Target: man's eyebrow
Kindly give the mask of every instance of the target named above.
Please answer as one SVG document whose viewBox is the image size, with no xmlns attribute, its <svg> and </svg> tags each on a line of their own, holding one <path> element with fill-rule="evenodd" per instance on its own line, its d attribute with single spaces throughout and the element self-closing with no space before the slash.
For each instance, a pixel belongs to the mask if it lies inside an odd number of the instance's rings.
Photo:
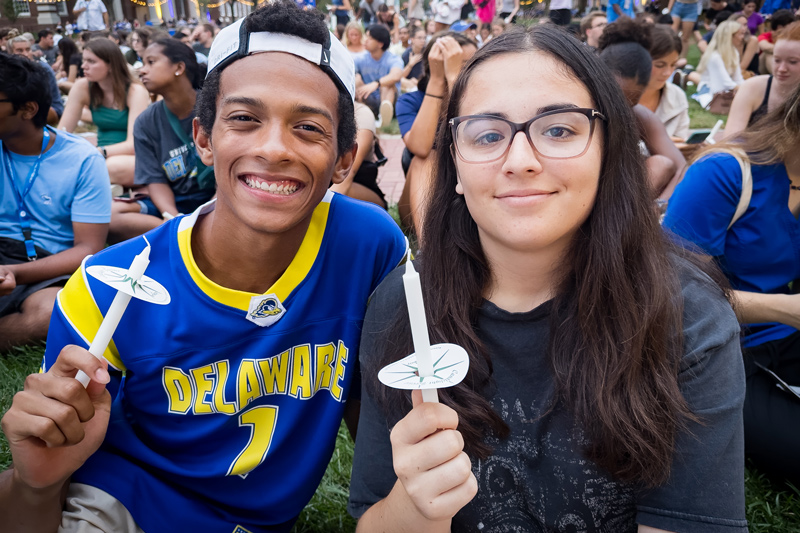
<svg viewBox="0 0 800 533">
<path fill-rule="evenodd" d="M 250 107 L 263 108 L 264 106 L 260 100 L 253 98 L 247 97 L 232 96 L 228 97 L 224 97 L 221 102 L 221 106 L 239 104 L 244 105 Z"/>
<path fill-rule="evenodd" d="M 330 112 L 322 108 L 302 104 L 298 104 L 292 107 L 292 113 L 303 114 L 313 114 L 322 116 L 332 123 L 334 122 L 333 117 Z"/>
</svg>

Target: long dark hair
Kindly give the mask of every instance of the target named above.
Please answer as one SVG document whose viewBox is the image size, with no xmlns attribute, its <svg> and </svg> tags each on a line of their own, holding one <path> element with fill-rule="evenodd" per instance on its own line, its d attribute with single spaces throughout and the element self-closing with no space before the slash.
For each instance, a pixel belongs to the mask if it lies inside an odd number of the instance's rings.
<svg viewBox="0 0 800 533">
<path fill-rule="evenodd" d="M 508 32 L 490 41 L 465 65 L 452 89 L 444 120 L 458 116 L 463 96 L 477 67 L 503 54 L 539 52 L 550 55 L 591 94 L 596 108 L 610 119 L 603 123 L 603 159 L 594 208 L 577 232 L 559 270 L 562 274 L 551 306 L 548 357 L 556 388 L 550 409 L 567 408 L 588 438 L 585 455 L 618 479 L 652 486 L 665 482 L 669 474 L 678 430 L 689 420 L 696 420 L 679 390 L 678 375 L 683 346 L 681 289 L 670 251 L 652 208 L 645 167 L 637 148 L 638 139 L 631 110 L 611 73 L 584 45 L 558 29 L 538 24 L 528 29 Z M 453 342 L 464 347 L 471 356 L 469 376 L 458 386 L 439 390 L 441 401 L 456 410 L 467 453 L 473 457 L 486 457 L 492 451 L 483 438 L 490 433 L 504 439 L 510 430 L 485 398 L 491 380 L 492 362 L 475 329 L 492 273 L 479 239 L 478 230 L 463 197 L 456 193 L 457 173 L 449 148 L 453 143 L 450 127 L 439 128 L 433 188 L 426 211 L 425 249 L 419 260 L 432 342 Z M 381 365 L 413 352 L 407 323 L 400 309 L 394 327 L 384 335 Z M 409 407 L 408 396 L 367 378 L 367 387 L 393 422 Z M 371 377 L 379 368 L 368 367 L 364 374 Z"/>
<path fill-rule="evenodd" d="M 63 37 L 59 41 L 57 46 L 62 57 L 62 68 L 69 74 L 70 61 L 73 56 L 79 53 L 77 46 L 71 38 Z"/>
<path fill-rule="evenodd" d="M 118 45 L 106 38 L 95 38 L 85 43 L 84 50 L 89 50 L 108 65 L 109 70 L 108 75 L 112 81 L 114 101 L 119 109 L 127 108 L 127 95 L 129 87 L 133 80 L 124 57 Z M 103 99 L 103 91 L 97 82 L 90 82 L 89 86 L 91 107 L 98 107 L 102 105 Z"/>
<path fill-rule="evenodd" d="M 185 74 L 195 90 L 201 89 L 206 73 L 206 65 L 201 66 L 197 61 L 195 52 L 185 44 L 176 39 L 171 37 L 160 39 L 150 44 L 160 47 L 160 53 L 164 55 L 172 64 L 184 63 L 185 67 Z"/>
</svg>

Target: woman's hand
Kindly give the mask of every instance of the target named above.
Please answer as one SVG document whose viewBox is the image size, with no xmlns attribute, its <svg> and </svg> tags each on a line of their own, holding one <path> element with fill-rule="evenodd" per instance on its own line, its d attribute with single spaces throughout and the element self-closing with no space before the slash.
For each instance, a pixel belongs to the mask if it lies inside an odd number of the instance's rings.
<svg viewBox="0 0 800 533">
<path fill-rule="evenodd" d="M 425 518 L 432 521 L 449 520 L 476 495 L 478 486 L 476 479 L 472 472 L 470 459 L 463 450 L 464 442 L 462 435 L 457 431 L 458 415 L 452 408 L 436 403 L 422 403 L 421 391 L 412 391 L 413 410 L 392 429 L 391 438 L 394 469 L 403 488 L 416 509 Z"/>
<path fill-rule="evenodd" d="M 453 37 L 442 37 L 438 42 L 442 44 L 443 50 L 443 57 L 445 77 L 447 82 L 448 88 L 452 87 L 457 77 L 460 72 L 464 62 L 462 49 L 458 43 Z"/>
<path fill-rule="evenodd" d="M 444 47 L 442 43 L 443 38 L 439 38 L 432 46 L 428 57 L 429 75 L 430 73 L 429 85 L 433 84 L 438 86 L 442 86 L 446 83 L 445 78 L 444 51 Z"/>
</svg>

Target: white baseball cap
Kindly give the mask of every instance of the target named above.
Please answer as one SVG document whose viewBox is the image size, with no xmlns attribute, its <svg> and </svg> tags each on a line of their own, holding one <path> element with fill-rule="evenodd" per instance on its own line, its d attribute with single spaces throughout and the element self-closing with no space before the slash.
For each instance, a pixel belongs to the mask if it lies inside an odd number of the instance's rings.
<svg viewBox="0 0 800 533">
<path fill-rule="evenodd" d="M 245 19 L 241 19 L 233 24 L 222 29 L 213 41 L 208 57 L 208 76 L 213 70 L 224 68 L 234 61 L 258 52 L 283 52 L 292 54 L 317 65 L 330 76 L 340 89 L 346 91 L 354 101 L 355 95 L 355 72 L 353 59 L 343 44 L 330 33 L 326 44 L 315 43 L 294 35 L 272 32 L 248 32 L 244 23 Z"/>
</svg>

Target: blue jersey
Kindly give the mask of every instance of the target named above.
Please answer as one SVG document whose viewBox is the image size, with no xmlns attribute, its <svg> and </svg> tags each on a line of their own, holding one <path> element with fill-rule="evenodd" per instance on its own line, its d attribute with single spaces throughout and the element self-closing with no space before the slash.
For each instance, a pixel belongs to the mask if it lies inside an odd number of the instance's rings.
<svg viewBox="0 0 800 533">
<path fill-rule="evenodd" d="M 104 356 L 119 372 L 113 372 L 111 418 L 103 445 L 71 479 L 108 492 L 123 503 L 144 531 L 201 531 L 210 533 L 288 531 L 315 491 L 330 458 L 357 363 L 359 336 L 368 298 L 383 278 L 405 258 L 406 240 L 390 217 L 379 209 L 330 192 L 315 210 L 302 245 L 284 275 L 262 296 L 217 286 L 198 269 L 190 249 L 192 230 L 198 217 L 214 208 L 211 202 L 190 216 L 173 219 L 146 235 L 152 246 L 146 276 L 158 281 L 171 294 L 168 306 L 132 299 Z M 59 294 L 49 332 L 44 367 L 51 366 L 64 344 L 88 346 L 116 292 L 86 272 L 93 264 L 127 268 L 144 246 L 144 239 L 134 239 L 88 258 Z"/>
</svg>

